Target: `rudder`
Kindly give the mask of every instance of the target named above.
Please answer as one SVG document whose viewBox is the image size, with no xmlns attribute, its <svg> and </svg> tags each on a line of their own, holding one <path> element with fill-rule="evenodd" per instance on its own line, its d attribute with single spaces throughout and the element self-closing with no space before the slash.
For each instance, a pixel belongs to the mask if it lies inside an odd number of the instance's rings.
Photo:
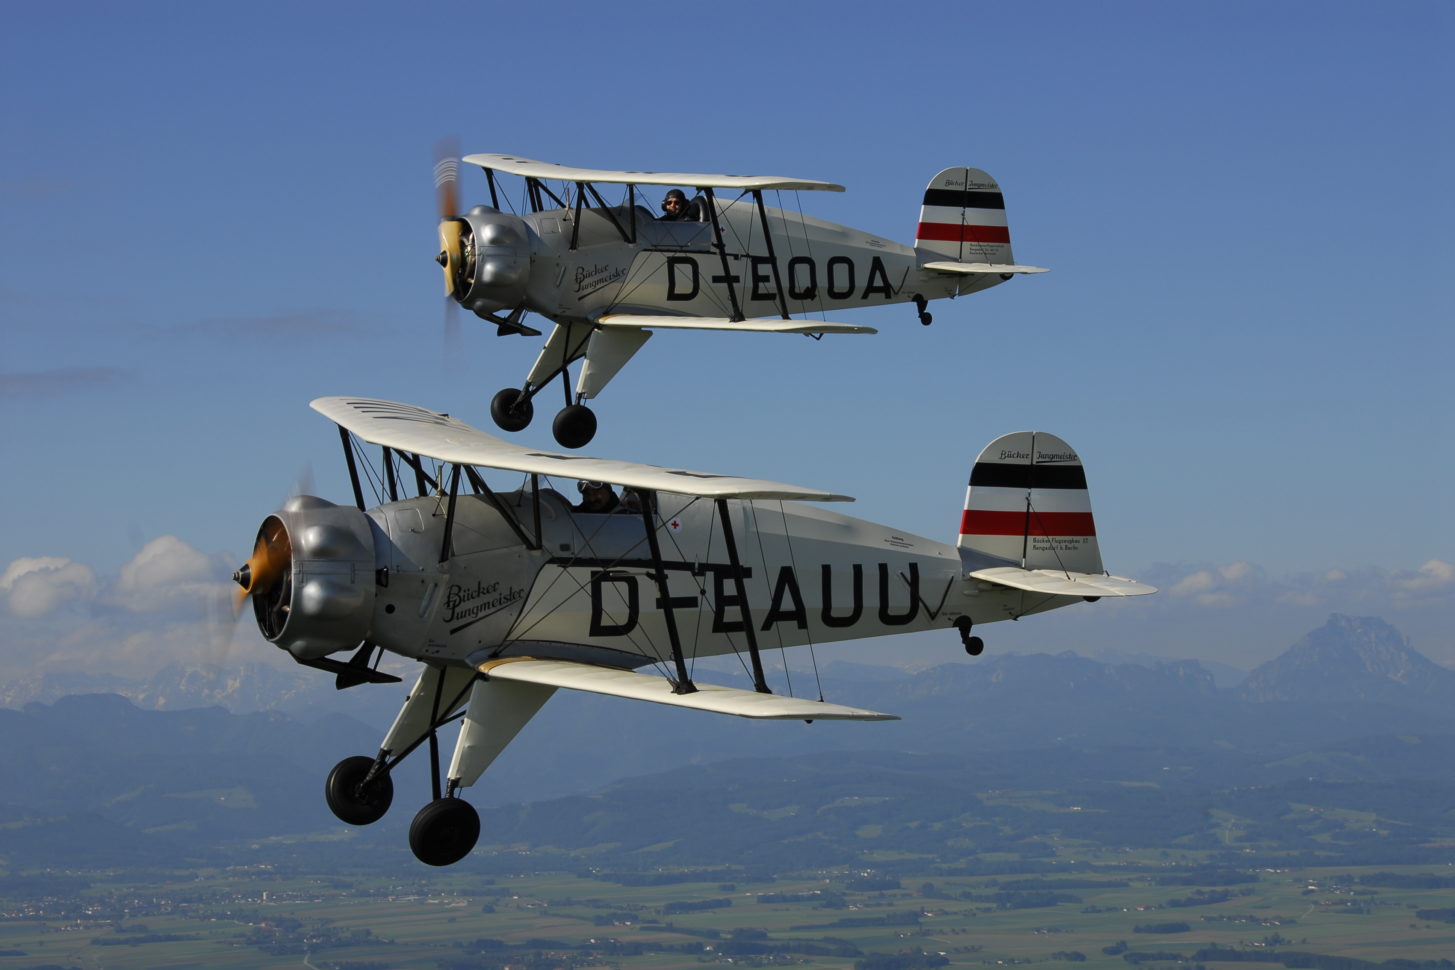
<svg viewBox="0 0 1455 970">
<path fill-rule="evenodd" d="M 943 170 L 931 180 L 924 194 L 915 240 L 916 251 L 930 259 L 969 263 L 1014 264 L 1003 196 L 996 181 L 982 170 L 965 167 L 954 167 Z"/>
<path fill-rule="evenodd" d="M 1084 469 L 1077 454 L 1061 439 L 1046 432 L 1024 431 L 1000 436 L 982 451 L 972 468 L 957 546 L 969 565 L 1006 564 L 1029 570 L 1048 569 L 1090 574 L 1103 573 Z"/>
</svg>

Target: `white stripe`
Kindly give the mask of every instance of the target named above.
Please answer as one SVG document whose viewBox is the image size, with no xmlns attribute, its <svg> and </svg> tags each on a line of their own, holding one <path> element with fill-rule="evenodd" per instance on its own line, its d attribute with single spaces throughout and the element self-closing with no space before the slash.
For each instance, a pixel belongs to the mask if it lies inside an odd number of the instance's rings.
<svg viewBox="0 0 1455 970">
<path fill-rule="evenodd" d="M 1026 507 L 1026 489 L 995 486 L 976 486 L 967 490 L 966 510 L 1002 511 L 1023 511 Z M 1031 502 L 1037 512 L 1054 512 L 1091 513 L 1091 506 L 1088 489 L 1037 489 L 1032 491 Z"/>
<path fill-rule="evenodd" d="M 926 222 L 959 225 L 963 224 L 1008 227 L 1005 210 L 997 209 L 961 208 L 926 205 L 921 205 L 920 222 Z"/>
</svg>

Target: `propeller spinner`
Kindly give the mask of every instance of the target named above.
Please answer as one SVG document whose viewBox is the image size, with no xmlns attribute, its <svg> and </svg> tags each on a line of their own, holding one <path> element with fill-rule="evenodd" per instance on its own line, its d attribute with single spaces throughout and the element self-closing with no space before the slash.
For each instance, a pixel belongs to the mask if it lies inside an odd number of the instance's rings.
<svg viewBox="0 0 1455 970">
<path fill-rule="evenodd" d="M 254 598 L 255 613 L 265 635 L 275 636 L 286 619 L 289 598 L 287 589 L 291 571 L 292 550 L 288 532 L 283 523 L 275 516 L 269 516 L 260 527 L 252 555 L 232 576 L 239 587 L 234 603 L 234 613 L 240 613 L 244 603 L 250 597 Z"/>
</svg>

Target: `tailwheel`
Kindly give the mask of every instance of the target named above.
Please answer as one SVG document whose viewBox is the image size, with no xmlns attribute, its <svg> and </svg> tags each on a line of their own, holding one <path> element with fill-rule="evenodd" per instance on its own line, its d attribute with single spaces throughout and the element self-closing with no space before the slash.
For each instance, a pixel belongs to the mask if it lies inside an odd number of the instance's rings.
<svg viewBox="0 0 1455 970">
<path fill-rule="evenodd" d="M 479 837 L 480 825 L 478 813 L 470 804 L 456 797 L 444 797 L 432 801 L 417 814 L 410 828 L 409 841 L 411 849 L 418 860 L 428 865 L 440 867 L 450 865 L 463 859 L 474 847 Z"/>
<path fill-rule="evenodd" d="M 982 638 L 971 634 L 973 622 L 969 616 L 962 615 L 956 618 L 952 624 L 959 634 L 966 653 L 971 656 L 978 656 L 984 651 L 984 642 Z"/>
<path fill-rule="evenodd" d="M 581 448 L 592 440 L 597 430 L 597 420 L 593 412 L 583 404 L 574 404 L 563 408 L 557 415 L 553 423 L 553 437 L 563 447 L 569 449 Z"/>
<path fill-rule="evenodd" d="M 518 388 L 508 387 L 501 390 L 493 397 L 490 407 L 491 417 L 502 430 L 516 432 L 524 429 L 529 425 L 533 417 L 533 406 L 530 396 Z"/>
<path fill-rule="evenodd" d="M 381 819 L 392 803 L 393 791 L 392 780 L 387 772 L 381 771 L 370 779 L 369 775 L 375 764 L 375 759 L 364 756 L 354 756 L 339 762 L 329 774 L 325 788 L 326 801 L 330 809 L 340 820 L 352 825 L 368 825 Z"/>
</svg>

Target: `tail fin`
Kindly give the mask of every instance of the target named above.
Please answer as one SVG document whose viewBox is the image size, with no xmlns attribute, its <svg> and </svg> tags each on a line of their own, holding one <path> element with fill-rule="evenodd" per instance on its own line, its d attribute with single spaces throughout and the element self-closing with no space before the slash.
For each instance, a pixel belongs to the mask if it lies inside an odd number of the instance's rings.
<svg viewBox="0 0 1455 970">
<path fill-rule="evenodd" d="M 1087 574 L 1103 573 L 1084 469 L 1076 453 L 1061 439 L 1045 432 L 1017 432 L 997 438 L 980 453 L 971 472 L 958 544 L 968 567 L 1010 565 L 1029 570 L 1044 569 Z"/>
<path fill-rule="evenodd" d="M 999 185 L 983 170 L 955 166 L 942 171 L 931 180 L 925 192 L 915 239 L 917 253 L 929 260 L 1004 265 L 1014 265 L 1003 197 Z"/>
</svg>

